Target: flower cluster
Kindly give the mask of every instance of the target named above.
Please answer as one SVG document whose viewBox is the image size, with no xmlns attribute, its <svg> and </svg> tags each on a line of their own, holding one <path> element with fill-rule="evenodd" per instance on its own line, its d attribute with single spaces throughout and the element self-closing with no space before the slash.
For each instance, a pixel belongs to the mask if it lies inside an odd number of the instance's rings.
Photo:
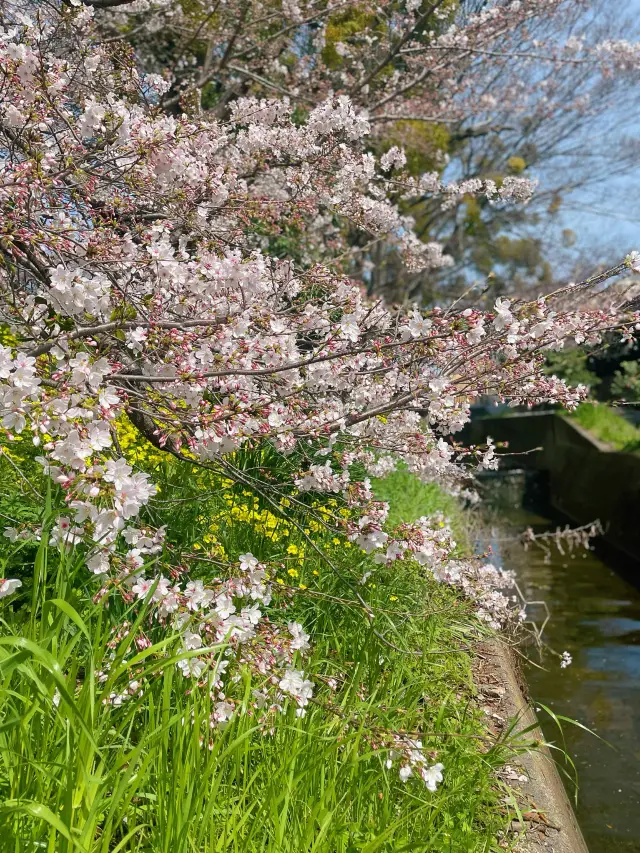
<svg viewBox="0 0 640 853">
<path fill-rule="evenodd" d="M 393 746 L 389 751 L 386 763 L 387 770 L 391 768 L 396 760 L 400 762 L 399 776 L 402 782 L 406 782 L 410 777 L 416 774 L 420 777 L 429 791 L 435 792 L 439 783 L 443 781 L 444 764 L 438 763 L 429 766 L 429 761 L 423 750 L 423 743 L 419 740 L 413 740 L 409 738 L 397 736 Z"/>
<path fill-rule="evenodd" d="M 236 702 L 234 696 L 238 667 L 248 666 L 263 685 L 254 695 L 254 708 L 265 713 L 285 710 L 287 696 L 294 698 L 300 716 L 313 694 L 313 685 L 293 665 L 296 658 L 309 650 L 309 636 L 298 622 L 290 621 L 285 628 L 269 621 L 266 611 L 271 600 L 271 592 L 264 566 L 250 553 L 240 554 L 235 573 L 229 577 L 181 582 L 161 576 L 148 578 L 130 553 L 121 564 L 121 576 L 116 585 L 125 600 L 143 602 L 148 611 L 146 623 L 150 627 L 158 623 L 179 637 L 181 650 L 177 666 L 184 676 L 208 686 L 216 704 L 211 725 L 225 723 L 234 715 Z M 111 704 L 121 704 L 145 687 L 132 672 L 134 689 L 129 682 L 122 690 L 114 689 Z M 138 550 L 155 551 L 154 543 L 143 544 L 144 536 L 138 536 Z M 129 628 L 127 624 L 119 631 L 118 640 L 127 635 Z M 104 680 L 108 677 L 109 665 L 107 661 L 103 668 Z M 149 642 L 144 640 L 136 642 L 140 648 Z"/>
</svg>

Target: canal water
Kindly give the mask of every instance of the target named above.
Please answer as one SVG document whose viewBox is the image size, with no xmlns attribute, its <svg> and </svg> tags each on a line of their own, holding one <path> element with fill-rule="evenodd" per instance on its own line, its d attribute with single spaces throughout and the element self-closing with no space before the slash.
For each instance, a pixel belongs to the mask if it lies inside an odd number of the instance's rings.
<svg viewBox="0 0 640 853">
<path fill-rule="evenodd" d="M 527 551 L 514 538 L 529 525 L 537 533 L 557 527 L 550 518 L 531 508 L 523 490 L 524 473 L 507 472 L 484 483 L 491 508 L 491 543 L 497 561 L 517 574 L 522 591 L 528 600 L 544 599 L 551 615 L 542 638 L 558 652 L 569 651 L 574 662 L 562 670 L 559 657 L 547 654 L 541 660 L 538 651 L 532 647 L 526 650 L 532 662 L 524 667 L 534 703 L 548 706 L 553 712 L 577 720 L 595 733 L 567 724 L 562 727 L 565 745 L 577 768 L 579 785 L 576 814 L 591 853 L 640 853 L 640 590 L 621 575 L 620 566 L 591 550 L 562 555 L 553 547 L 549 556 L 535 546 Z M 541 710 L 538 714 L 546 738 L 561 746 L 563 740 L 551 718 Z M 527 612 L 540 625 L 546 616 L 543 606 L 531 605 Z M 571 795 L 576 790 L 568 783 Z"/>
</svg>

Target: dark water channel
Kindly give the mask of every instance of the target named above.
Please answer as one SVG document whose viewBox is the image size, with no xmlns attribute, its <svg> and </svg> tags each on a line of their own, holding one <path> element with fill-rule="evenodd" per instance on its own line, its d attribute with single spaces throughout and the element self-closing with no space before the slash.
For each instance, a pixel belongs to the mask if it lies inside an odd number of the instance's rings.
<svg viewBox="0 0 640 853">
<path fill-rule="evenodd" d="M 630 569 L 592 551 L 561 555 L 555 548 L 549 557 L 537 547 L 525 552 L 520 544 L 509 539 L 529 525 L 537 532 L 557 527 L 548 517 L 531 508 L 531 503 L 523 493 L 524 475 L 512 471 L 485 483 L 493 510 L 492 546 L 499 562 L 516 572 L 523 592 L 528 600 L 544 599 L 552 616 L 544 631 L 544 639 L 559 652 L 569 651 L 573 658 L 572 666 L 561 670 L 559 658 L 545 655 L 541 668 L 527 664 L 526 671 L 533 701 L 549 706 L 555 713 L 572 717 L 594 731 L 602 740 L 572 725 L 564 726 L 565 744 L 577 767 L 579 778 L 577 816 L 591 853 L 640 853 L 640 590 L 623 576 Z M 542 711 L 539 715 L 546 738 L 560 744 L 557 728 Z M 544 619 L 544 608 L 533 604 L 527 611 L 540 625 Z M 534 661 L 541 661 L 533 648 L 528 652 Z M 640 587 L 640 567 L 636 567 L 636 582 Z"/>
</svg>

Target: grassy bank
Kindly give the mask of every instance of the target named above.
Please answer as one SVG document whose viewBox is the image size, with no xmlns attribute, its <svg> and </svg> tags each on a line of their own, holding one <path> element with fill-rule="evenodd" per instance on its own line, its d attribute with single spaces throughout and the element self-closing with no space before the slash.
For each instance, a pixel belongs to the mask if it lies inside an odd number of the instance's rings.
<svg viewBox="0 0 640 853">
<path fill-rule="evenodd" d="M 469 553 L 471 547 L 468 539 L 467 520 L 458 500 L 444 492 L 438 485 L 424 483 L 406 471 L 398 470 L 389 475 L 385 479 L 374 481 L 374 489 L 379 498 L 390 503 L 389 524 L 393 526 L 405 522 L 412 522 L 421 516 L 442 513 L 455 534 L 460 554 Z"/>
<path fill-rule="evenodd" d="M 48 528 L 64 507 L 55 493 L 39 503 L 25 483 L 18 487 L 12 465 L 1 460 L 3 514 L 19 523 L 39 517 L 45 529 L 41 541 L 2 540 L 3 576 L 21 578 L 23 586 L 13 598 L 0 600 L 0 828 L 3 852 L 118 853 L 344 853 L 405 850 L 470 853 L 497 849 L 497 834 L 507 821 L 494 773 L 510 754 L 505 745 L 486 746 L 484 721 L 474 704 L 469 645 L 485 632 L 457 593 L 416 568 L 379 566 L 349 542 L 316 529 L 300 530 L 245 489 L 161 461 L 151 450 L 132 445 L 126 450 L 160 479 L 162 489 L 152 509 L 154 523 L 167 525 L 167 548 L 158 560 L 188 571 L 190 579 L 212 577 L 224 561 L 249 551 L 271 566 L 274 596 L 270 608 L 271 620 L 284 626 L 297 619 L 312 636 L 312 649 L 295 664 L 315 683 L 314 696 L 302 718 L 286 700 L 281 710 L 261 708 L 253 692 L 262 686 L 239 662 L 240 696 L 227 723 L 212 729 L 210 721 L 220 696 L 213 696 L 211 672 L 185 678 L 177 665 L 189 658 L 172 635 L 147 619 L 148 604 L 102 594 L 75 548 L 62 553 L 48 542 Z M 377 486 L 382 496 L 394 498 L 394 522 L 442 510 L 462 533 L 461 513 L 452 499 L 400 472 Z M 389 732 L 419 740 L 430 761 L 443 764 L 443 781 L 432 792 L 415 776 L 402 783 L 389 746 Z M 310 547 L 308 535 L 330 558 L 330 565 Z M 376 615 L 373 627 L 365 615 L 361 598 Z M 227 649 L 220 645 L 216 658 L 224 661 Z M 34 473 L 33 488 L 46 488 Z"/>
<path fill-rule="evenodd" d="M 588 431 L 601 441 L 608 444 L 615 450 L 636 453 L 640 452 L 640 429 L 627 421 L 624 417 L 605 404 L 583 403 L 578 406 L 576 410 L 566 415 L 572 420 Z"/>
</svg>

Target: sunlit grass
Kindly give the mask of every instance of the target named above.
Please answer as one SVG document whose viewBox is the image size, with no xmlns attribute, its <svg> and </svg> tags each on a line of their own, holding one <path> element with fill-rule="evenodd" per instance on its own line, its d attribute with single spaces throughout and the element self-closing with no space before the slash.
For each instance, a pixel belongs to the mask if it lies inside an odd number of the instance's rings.
<svg viewBox="0 0 640 853">
<path fill-rule="evenodd" d="M 145 626 L 145 610 L 112 598 L 108 608 L 91 600 L 97 588 L 78 553 L 61 556 L 44 541 L 37 550 L 2 542 L 2 559 L 25 583 L 18 596 L 0 603 L 0 850 L 15 853 L 27 851 L 103 853 L 344 853 L 410 850 L 461 853 L 495 850 L 496 833 L 507 822 L 493 773 L 507 755 L 502 745 L 486 749 L 484 724 L 474 704 L 469 645 L 483 635 L 468 606 L 452 589 L 435 583 L 414 567 L 378 567 L 342 538 L 316 536 L 337 572 L 313 550 L 295 528 L 253 509 L 254 496 L 234 487 L 211 489 L 191 472 L 168 465 L 152 515 L 155 523 L 165 523 L 174 558 L 188 564 L 193 577 L 218 571 L 205 556 L 220 547 L 231 559 L 248 550 L 266 559 L 281 556 L 283 585 L 274 584 L 273 619 L 299 619 L 312 634 L 312 652 L 301 664 L 317 686 L 313 702 L 302 720 L 291 709 L 277 716 L 269 729 L 260 728 L 248 702 L 254 684 L 249 671 L 243 673 L 246 702 L 223 731 L 207 727 L 212 703 L 209 691 L 184 678 L 175 665 L 181 649 L 177 638 L 151 629 L 152 647 L 139 651 L 128 636 L 114 639 L 114 628 L 126 618 Z M 381 744 L 387 731 L 415 732 L 432 758 L 445 764 L 444 783 L 431 794 L 419 780 L 400 781 L 397 764 L 388 770 Z M 459 525 L 459 510 L 452 499 L 400 472 L 376 488 L 395 502 L 393 522 L 442 511 Z M 132 679 L 146 682 L 145 690 L 116 708 L 108 703 L 110 694 Z M 352 591 L 357 588 L 376 614 L 375 632 Z M 360 584 L 365 569 L 373 574 Z"/>
<path fill-rule="evenodd" d="M 624 417 L 616 412 L 605 404 L 583 403 L 578 406 L 575 412 L 570 413 L 569 417 L 601 441 L 609 445 L 616 450 L 628 452 L 640 452 L 640 429 L 627 421 Z"/>
<path fill-rule="evenodd" d="M 467 528 L 468 521 L 465 517 L 459 501 L 447 494 L 436 484 L 423 482 L 405 470 L 399 469 L 382 480 L 374 480 L 374 488 L 377 496 L 390 503 L 389 521 L 392 526 L 405 522 L 411 522 L 424 515 L 428 516 L 438 512 L 443 514 L 454 531 L 460 551 L 468 551 L 469 547 Z"/>
</svg>

